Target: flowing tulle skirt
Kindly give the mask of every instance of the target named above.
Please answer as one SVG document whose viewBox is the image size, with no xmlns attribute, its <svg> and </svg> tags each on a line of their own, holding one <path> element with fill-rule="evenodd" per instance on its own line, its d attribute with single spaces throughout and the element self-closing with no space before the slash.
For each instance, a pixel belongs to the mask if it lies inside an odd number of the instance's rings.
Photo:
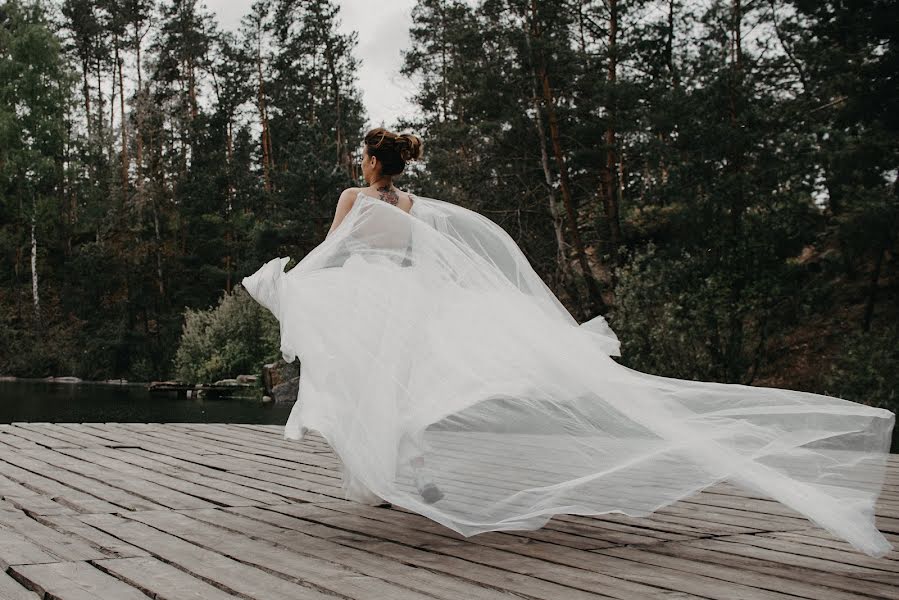
<svg viewBox="0 0 899 600">
<path fill-rule="evenodd" d="M 601 317 L 582 325 L 558 317 L 546 296 L 523 293 L 522 286 L 482 285 L 479 258 L 462 270 L 455 261 L 450 278 L 423 255 L 383 251 L 383 244 L 357 244 L 366 215 L 355 206 L 342 237 L 286 274 L 281 271 L 287 259 L 274 259 L 244 281 L 245 288 L 280 318 L 282 355 L 302 360 L 299 396 L 286 425 L 285 437 L 299 440 L 307 428 L 320 431 L 343 461 L 346 498 L 364 501 L 380 498 L 418 512 L 465 535 L 494 530 L 539 528 L 554 514 L 598 514 L 614 512 L 641 517 L 723 480 L 784 503 L 867 554 L 880 557 L 892 547 L 874 525 L 874 505 L 880 491 L 895 415 L 889 411 L 823 395 L 791 390 L 675 379 L 644 374 L 616 363 L 618 340 Z M 421 465 L 442 494 L 438 500 L 421 495 Z M 431 239 L 434 224 L 411 222 L 418 238 Z M 392 206 L 389 219 L 415 219 Z M 361 195 L 359 203 L 382 212 L 374 200 Z"/>
</svg>

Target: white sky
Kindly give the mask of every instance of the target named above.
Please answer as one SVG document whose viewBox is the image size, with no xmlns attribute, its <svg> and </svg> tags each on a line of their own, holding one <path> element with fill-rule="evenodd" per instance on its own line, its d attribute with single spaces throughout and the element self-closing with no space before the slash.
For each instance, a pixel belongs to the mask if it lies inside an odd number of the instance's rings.
<svg viewBox="0 0 899 600">
<path fill-rule="evenodd" d="M 413 83 L 398 73 L 403 61 L 399 51 L 408 47 L 409 41 L 410 14 L 416 0 L 384 0 L 376 3 L 369 0 L 335 0 L 340 9 L 341 30 L 345 32 L 358 31 L 358 40 L 355 55 L 361 62 L 357 78 L 368 120 L 367 127 L 384 126 L 391 129 L 398 116 L 409 117 L 416 111 L 410 99 L 414 91 Z M 205 0 L 206 7 L 216 16 L 224 29 L 236 31 L 244 14 L 248 13 L 253 0 Z M 384 35 L 394 31 L 394 35 Z"/>
</svg>

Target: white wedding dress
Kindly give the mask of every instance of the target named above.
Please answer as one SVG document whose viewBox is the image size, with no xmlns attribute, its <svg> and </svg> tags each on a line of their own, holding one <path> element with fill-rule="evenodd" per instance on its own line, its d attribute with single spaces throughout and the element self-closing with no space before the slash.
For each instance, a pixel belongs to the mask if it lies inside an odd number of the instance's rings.
<svg viewBox="0 0 899 600">
<path fill-rule="evenodd" d="M 875 527 L 874 506 L 882 485 L 895 415 L 889 411 L 833 397 L 792 390 L 685 380 L 649 375 L 618 364 L 619 341 L 602 316 L 579 325 L 539 277 L 509 234 L 477 212 L 434 198 L 416 197 L 410 212 L 361 192 L 341 225 L 291 270 L 283 273 L 288 257 L 273 259 L 241 282 L 248 292 L 279 319 L 283 358 L 302 361 L 299 394 L 286 425 L 284 437 L 300 440 L 307 429 L 319 430 L 342 460 L 346 498 L 363 501 L 381 498 L 426 516 L 466 536 L 490 530 L 537 529 L 557 513 L 592 515 L 613 512 L 641 517 L 722 480 L 781 502 L 870 556 L 882 556 L 893 547 Z"/>
</svg>

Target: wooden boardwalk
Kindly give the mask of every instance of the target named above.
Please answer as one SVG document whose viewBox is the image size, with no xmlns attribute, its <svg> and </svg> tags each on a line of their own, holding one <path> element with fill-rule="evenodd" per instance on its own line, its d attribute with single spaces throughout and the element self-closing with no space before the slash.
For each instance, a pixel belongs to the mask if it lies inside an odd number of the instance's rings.
<svg viewBox="0 0 899 600">
<path fill-rule="evenodd" d="M 468 539 L 405 509 L 371 507 L 341 500 L 336 459 L 320 437 L 310 436 L 302 443 L 284 440 L 281 426 L 229 424 L 73 424 L 17 423 L 0 428 L 0 600 L 11 599 L 261 599 L 465 600 L 530 598 L 552 600 L 615 598 L 810 599 L 899 598 L 899 551 L 877 560 L 857 552 L 786 507 L 721 483 L 642 520 L 613 514 L 600 517 L 557 516 L 539 531 L 480 534 Z M 899 455 L 891 455 L 890 471 L 878 508 L 878 527 L 899 548 Z"/>
</svg>

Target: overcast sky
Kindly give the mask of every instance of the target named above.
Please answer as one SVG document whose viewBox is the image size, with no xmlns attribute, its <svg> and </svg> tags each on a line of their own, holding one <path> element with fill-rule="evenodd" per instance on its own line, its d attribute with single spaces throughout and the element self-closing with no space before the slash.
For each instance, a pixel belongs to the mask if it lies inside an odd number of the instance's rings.
<svg viewBox="0 0 899 600">
<path fill-rule="evenodd" d="M 412 83 L 398 73 L 402 62 L 400 50 L 408 47 L 409 40 L 410 12 L 416 0 L 391 0 L 374 3 L 370 0 L 335 0 L 340 9 L 341 29 L 346 32 L 358 31 L 358 44 L 354 55 L 361 60 L 357 80 L 367 114 L 369 127 L 383 126 L 391 128 L 397 117 L 411 115 L 415 109 L 409 99 L 413 92 Z M 253 0 L 205 0 L 205 4 L 218 18 L 223 28 L 236 31 L 244 14 L 248 13 Z"/>
</svg>

